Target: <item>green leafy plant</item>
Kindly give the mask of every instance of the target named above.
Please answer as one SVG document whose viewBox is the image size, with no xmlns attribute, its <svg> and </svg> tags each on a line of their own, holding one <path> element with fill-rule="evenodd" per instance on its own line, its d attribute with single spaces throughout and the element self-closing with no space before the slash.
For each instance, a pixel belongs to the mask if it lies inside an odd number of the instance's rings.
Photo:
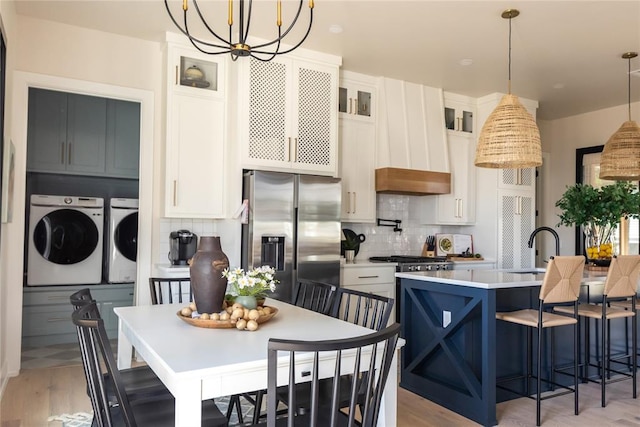
<svg viewBox="0 0 640 427">
<path fill-rule="evenodd" d="M 638 218 L 640 214 L 640 194 L 632 183 L 625 181 L 619 181 L 614 184 L 596 188 L 590 185 L 582 184 L 577 184 L 568 188 L 560 199 L 554 205 L 562 210 L 559 226 L 585 225 L 590 223 L 600 226 L 616 226 L 622 217 Z"/>
<path fill-rule="evenodd" d="M 625 181 L 617 181 L 616 183 L 598 188 L 584 184 L 576 184 L 567 188 L 562 197 L 556 202 L 555 206 L 561 209 L 559 225 L 572 226 L 583 226 L 588 242 L 588 246 L 594 247 L 610 240 L 612 231 L 616 228 L 622 218 L 638 218 L 640 214 L 640 194 L 637 188 L 632 183 Z"/>
<path fill-rule="evenodd" d="M 359 246 L 360 242 L 359 235 L 345 234 L 345 239 L 343 245 L 345 250 L 356 250 Z"/>
</svg>

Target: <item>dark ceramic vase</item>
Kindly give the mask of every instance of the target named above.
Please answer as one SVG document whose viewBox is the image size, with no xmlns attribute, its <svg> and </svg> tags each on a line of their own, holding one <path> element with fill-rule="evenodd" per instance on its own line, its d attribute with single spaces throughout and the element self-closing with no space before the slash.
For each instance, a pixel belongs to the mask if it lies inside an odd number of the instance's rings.
<svg viewBox="0 0 640 427">
<path fill-rule="evenodd" d="M 221 248 L 220 239 L 218 236 L 202 236 L 200 240 L 196 254 L 193 256 L 190 267 L 190 273 L 191 287 L 195 304 L 199 313 L 217 313 L 221 312 L 227 286 L 227 279 L 222 276 L 223 270 L 229 266 L 229 260 Z"/>
</svg>

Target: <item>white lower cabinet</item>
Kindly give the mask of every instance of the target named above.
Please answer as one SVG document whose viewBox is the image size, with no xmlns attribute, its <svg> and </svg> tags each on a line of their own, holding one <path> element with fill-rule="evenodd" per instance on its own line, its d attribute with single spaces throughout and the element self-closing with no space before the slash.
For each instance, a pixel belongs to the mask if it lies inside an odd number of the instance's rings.
<svg viewBox="0 0 640 427">
<path fill-rule="evenodd" d="M 398 303 L 400 302 L 396 300 L 395 289 L 395 265 L 375 265 L 368 263 L 360 264 L 343 265 L 341 269 L 341 287 L 388 297 L 394 299 L 394 304 L 393 309 L 389 318 L 389 324 L 395 323 L 395 311 Z"/>
<path fill-rule="evenodd" d="M 479 261 L 453 261 L 453 270 L 487 270 L 496 268 L 496 262 L 488 260 L 483 260 Z"/>
</svg>

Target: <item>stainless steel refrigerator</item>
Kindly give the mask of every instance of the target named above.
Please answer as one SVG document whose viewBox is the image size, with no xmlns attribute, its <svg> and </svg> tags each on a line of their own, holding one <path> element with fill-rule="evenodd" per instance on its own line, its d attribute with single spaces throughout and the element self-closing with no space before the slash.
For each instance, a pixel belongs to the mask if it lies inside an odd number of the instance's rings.
<svg viewBox="0 0 640 427">
<path fill-rule="evenodd" d="M 266 265 L 276 268 L 276 277 L 280 282 L 273 297 L 286 302 L 292 301 L 294 286 L 297 280 L 306 279 L 339 285 L 340 271 L 340 240 L 341 184 L 340 179 L 321 176 L 292 174 L 275 172 L 249 171 L 244 174 L 243 189 L 243 199 L 248 200 L 248 222 L 242 226 L 242 267 L 246 269 Z"/>
</svg>

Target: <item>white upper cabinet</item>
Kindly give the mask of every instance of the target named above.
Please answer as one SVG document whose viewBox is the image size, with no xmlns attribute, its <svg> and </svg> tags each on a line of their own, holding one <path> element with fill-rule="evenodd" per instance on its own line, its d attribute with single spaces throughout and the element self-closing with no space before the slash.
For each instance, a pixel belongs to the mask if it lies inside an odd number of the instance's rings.
<svg viewBox="0 0 640 427">
<path fill-rule="evenodd" d="M 343 118 L 375 122 L 376 118 L 376 113 L 375 109 L 377 101 L 377 84 L 372 77 L 342 70 L 339 88 L 338 105 L 339 117 Z"/>
<path fill-rule="evenodd" d="M 419 214 L 419 219 L 422 224 L 458 225 L 470 225 L 475 224 L 476 218 L 476 169 L 474 165 L 476 142 L 472 139 L 458 135 L 449 135 L 448 145 L 451 168 L 451 193 L 434 196 L 425 196 L 414 199 L 420 208 L 416 209 Z"/>
<path fill-rule="evenodd" d="M 346 72 L 342 72 L 342 78 L 340 82 L 341 95 L 343 88 L 358 88 L 351 92 L 356 98 L 347 98 L 352 105 L 352 109 L 340 113 L 339 128 L 340 160 L 340 176 L 342 180 L 342 207 L 341 220 L 347 222 L 367 222 L 372 223 L 376 221 L 375 164 L 376 125 L 377 79 L 369 76 Z M 358 111 L 366 114 L 353 114 Z"/>
<path fill-rule="evenodd" d="M 285 57 L 278 57 L 269 62 L 248 59 L 242 64 L 243 70 L 240 86 L 246 90 L 241 96 L 241 108 L 239 112 L 241 141 L 243 145 L 242 164 L 244 168 L 302 172 L 337 176 L 338 132 L 338 77 L 339 63 L 326 63 L 296 58 L 292 54 Z"/>
<path fill-rule="evenodd" d="M 475 99 L 469 97 L 448 92 L 444 92 L 444 110 L 445 126 L 449 134 L 456 134 L 472 137 L 476 134 L 475 121 Z"/>
<path fill-rule="evenodd" d="M 380 100 L 379 107 L 377 167 L 390 167 L 433 171 L 438 172 L 450 172 L 448 158 L 446 133 L 443 123 L 444 106 L 442 90 L 394 79 L 382 78 L 380 85 Z"/>
<path fill-rule="evenodd" d="M 167 45 L 167 92 L 166 101 L 167 127 L 166 132 L 165 217 L 205 218 L 227 218 L 226 200 L 229 183 L 228 174 L 232 173 L 229 164 L 226 160 L 227 150 L 227 55 L 209 56 L 189 48 L 171 43 Z"/>
</svg>

